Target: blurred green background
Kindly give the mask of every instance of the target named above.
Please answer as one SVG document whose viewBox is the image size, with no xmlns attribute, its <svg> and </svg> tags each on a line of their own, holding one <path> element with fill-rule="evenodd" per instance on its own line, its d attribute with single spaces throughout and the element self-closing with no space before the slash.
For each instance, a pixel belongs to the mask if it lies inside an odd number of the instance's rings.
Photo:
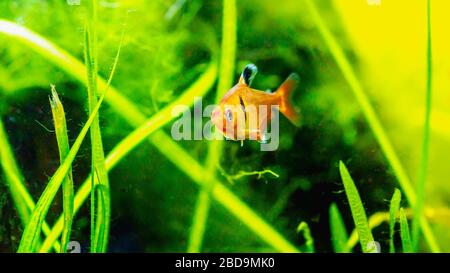
<svg viewBox="0 0 450 273">
<path fill-rule="evenodd" d="M 354 178 L 368 215 L 388 210 L 391 196 L 398 183 L 333 56 L 320 34 L 303 0 L 265 1 L 237 1 L 237 28 L 236 61 L 233 84 L 246 64 L 253 62 L 260 68 L 253 85 L 257 89 L 274 89 L 292 72 L 297 72 L 302 80 L 293 101 L 302 111 L 302 127 L 296 128 L 283 118 L 280 125 L 280 148 L 273 152 L 261 152 L 256 142 L 226 142 L 219 160 L 221 171 L 230 175 L 245 171 L 269 169 L 279 174 L 279 179 L 267 174 L 262 177 L 248 176 L 230 183 L 219 173 L 220 180 L 290 242 L 301 249 L 306 241 L 295 230 L 301 220 L 309 223 L 317 252 L 331 252 L 328 210 L 331 203 L 336 202 L 350 232 L 354 226 L 339 175 L 338 162 L 343 159 Z M 113 85 L 147 116 L 151 116 L 178 97 L 219 55 L 222 35 L 222 1 L 188 0 L 146 1 L 142 0 L 112 1 L 99 1 L 98 40 L 99 74 L 107 78 L 116 53 L 124 22 L 127 21 L 125 39 Z M 379 5 L 370 5 L 367 0 L 331 1 L 315 1 L 318 10 L 350 61 L 411 179 L 416 180 L 420 156 L 425 107 L 426 57 L 426 1 L 381 0 Z M 62 98 L 68 120 L 69 135 L 73 141 L 87 117 L 86 87 L 41 56 L 11 37 L 0 34 L 0 111 L 13 150 L 32 196 L 37 200 L 50 177 L 59 165 L 58 150 L 52 128 L 52 118 L 48 98 L 51 84 L 55 84 Z M 199 187 L 150 144 L 145 142 L 135 149 L 109 173 L 111 186 L 112 214 L 109 252 L 186 252 Z M 432 1 L 433 88 L 429 172 L 426 190 L 426 212 L 442 251 L 450 252 L 450 184 L 450 159 L 450 39 L 447 30 L 450 23 L 447 15 L 450 5 L 447 1 Z M 15 22 L 36 32 L 82 61 L 85 17 L 83 5 L 69 5 L 66 1 L 4 0 L 0 2 L 0 18 Z M 207 222 L 202 252 L 259 252 L 274 251 L 220 205 L 213 201 Z M 23 230 L 3 176 L 0 176 L 0 252 L 16 251 Z M 132 127 L 105 104 L 100 115 L 105 154 L 132 131 Z M 89 205 L 85 204 L 75 219 L 72 239 L 80 242 L 85 252 L 89 245 Z M 90 172 L 90 145 L 86 140 L 74 164 L 75 190 Z M 180 141 L 180 145 L 202 164 L 206 160 L 208 141 Z M 389 235 L 387 222 L 374 229 L 374 237 L 387 252 Z M 52 224 L 62 210 L 59 194 L 46 220 Z M 214 103 L 214 86 L 203 103 Z M 162 130 L 171 133 L 169 123 Z M 429 251 L 423 244 L 420 251 Z"/>
</svg>

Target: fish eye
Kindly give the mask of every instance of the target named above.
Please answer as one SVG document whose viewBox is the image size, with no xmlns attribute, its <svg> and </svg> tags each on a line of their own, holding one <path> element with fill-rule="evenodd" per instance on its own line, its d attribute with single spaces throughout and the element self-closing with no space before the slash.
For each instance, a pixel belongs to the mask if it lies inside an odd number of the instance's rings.
<svg viewBox="0 0 450 273">
<path fill-rule="evenodd" d="M 225 116 L 227 120 L 228 121 L 230 121 L 231 122 L 233 118 L 233 114 L 231 110 L 232 109 L 227 108 L 225 111 Z"/>
</svg>

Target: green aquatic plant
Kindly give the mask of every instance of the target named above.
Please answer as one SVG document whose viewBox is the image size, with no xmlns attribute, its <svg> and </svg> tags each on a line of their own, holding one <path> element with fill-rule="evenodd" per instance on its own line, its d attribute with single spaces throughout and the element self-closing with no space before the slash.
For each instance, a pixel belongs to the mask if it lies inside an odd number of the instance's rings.
<svg viewBox="0 0 450 273">
<path fill-rule="evenodd" d="M 416 252 L 413 248 L 407 217 L 406 213 L 404 208 L 400 207 L 401 199 L 401 192 L 397 189 L 395 189 L 390 204 L 389 211 L 388 213 L 380 212 L 376 213 L 371 216 L 367 222 L 367 226 L 370 231 L 384 222 L 389 222 L 389 253 L 395 253 L 394 236 L 394 230 L 397 220 L 400 224 L 400 236 L 404 253 L 411 253 Z M 352 249 L 355 245 L 359 239 L 358 234 L 361 234 L 357 226 L 355 231 L 353 232 L 346 242 L 346 246 L 345 249 Z M 367 229 L 364 224 L 362 229 Z M 333 228 L 332 230 L 332 239 L 333 237 Z M 331 206 L 330 208 L 330 216 L 331 214 Z M 330 225 L 332 224 L 330 218 Z M 409 215 L 412 216 L 411 212 Z"/>
<path fill-rule="evenodd" d="M 372 230 L 380 225 L 384 222 L 388 222 L 389 220 L 389 213 L 381 212 L 377 212 L 370 216 L 368 220 L 368 225 L 370 229 L 371 230 Z M 352 249 L 358 244 L 359 240 L 358 232 L 356 228 L 351 232 L 351 233 L 347 242 L 347 249 L 351 250 Z"/>
<path fill-rule="evenodd" d="M 70 150 L 65 157 L 64 161 L 49 181 L 37 203 L 23 233 L 21 241 L 17 252 L 32 252 L 36 249 L 38 237 L 49 208 L 61 184 L 70 171 L 72 163 L 87 133 L 94 121 L 102 103 L 107 93 L 115 71 L 118 61 L 122 44 L 121 40 L 117 53 L 106 87 L 92 111 L 87 122 L 83 127 Z M 53 96 L 52 104 L 57 105 L 57 96 Z M 63 111 L 61 106 L 58 111 Z"/>
<path fill-rule="evenodd" d="M 389 215 L 389 236 L 390 234 L 389 245 L 390 253 L 394 253 L 395 252 L 394 239 L 394 230 L 398 215 L 398 214 L 400 207 L 401 198 L 401 194 L 400 190 L 396 189 L 395 190 L 390 202 Z"/>
<path fill-rule="evenodd" d="M 329 217 L 330 227 L 331 239 L 333 247 L 335 253 L 346 253 L 350 252 L 347 246 L 347 241 L 349 240 L 347 231 L 341 214 L 336 204 L 332 203 L 329 210 Z"/>
<path fill-rule="evenodd" d="M 425 115 L 424 122 L 423 138 L 422 142 L 420 164 L 416 189 L 417 195 L 417 200 L 414 209 L 414 216 L 412 224 L 412 237 L 413 249 L 417 252 L 419 241 L 420 225 L 423 220 L 423 209 L 425 201 L 426 182 L 428 170 L 430 133 L 430 127 L 432 100 L 432 55 L 431 32 L 431 0 L 427 0 L 427 50 L 426 54 L 427 58 L 426 85 Z"/>
<path fill-rule="evenodd" d="M 220 53 L 220 67 L 215 102 L 218 102 L 229 88 L 231 88 L 234 76 L 236 53 L 237 33 L 237 21 L 236 0 L 223 0 L 222 33 L 222 39 Z M 213 186 L 214 181 L 207 180 L 206 187 L 200 189 L 196 202 L 192 225 L 190 231 L 187 249 L 187 252 L 200 252 L 202 246 L 205 230 L 210 208 L 210 191 Z M 206 167 L 211 176 L 215 176 L 217 170 L 216 166 L 220 164 L 219 160 L 222 154 L 223 145 L 222 141 L 212 140 L 208 146 L 208 152 L 206 160 Z"/>
<path fill-rule="evenodd" d="M 63 164 L 70 150 L 69 144 L 69 140 L 67 132 L 66 118 L 63 106 L 59 98 L 54 85 L 51 85 L 51 92 L 50 103 L 53 117 L 55 133 L 60 157 L 60 164 Z M 61 239 L 61 247 L 60 252 L 65 253 L 67 249 L 67 245 L 70 240 L 70 237 L 73 219 L 73 210 L 74 194 L 72 170 L 70 168 L 62 185 L 63 205 L 64 224 Z"/>
<path fill-rule="evenodd" d="M 311 234 L 310 229 L 307 223 L 303 221 L 298 225 L 296 232 L 297 231 L 298 234 L 302 234 L 305 240 L 305 252 L 310 253 L 314 253 L 315 251 L 314 244 L 314 240 Z"/>
<path fill-rule="evenodd" d="M 414 251 L 411 240 L 408 222 L 404 211 L 401 207 L 399 212 L 400 216 L 400 232 L 402 244 L 403 252 L 406 253 L 410 253 L 414 252 Z"/>
<path fill-rule="evenodd" d="M 232 175 L 226 174 L 224 170 L 219 167 L 219 169 L 221 173 L 227 180 L 230 184 L 234 184 L 235 181 L 244 177 L 251 176 L 257 176 L 257 179 L 261 179 L 265 174 L 269 174 L 275 178 L 279 178 L 279 174 L 278 174 L 273 171 L 268 169 L 260 171 L 245 171 L 241 170 L 236 174 Z"/>
<path fill-rule="evenodd" d="M 24 185 L 22 176 L 15 160 L 9 143 L 7 138 L 7 134 L 4 127 L 3 123 L 0 119 L 0 161 L 4 173 L 13 199 L 20 217 L 24 226 L 28 221 L 30 216 L 29 205 L 26 204 L 30 202 L 34 204 L 28 191 Z"/>
<path fill-rule="evenodd" d="M 363 252 L 372 252 L 369 248 L 370 243 L 374 241 L 373 235 L 369 226 L 366 214 L 358 191 L 344 163 L 341 160 L 339 163 L 339 168 L 346 195 L 349 202 L 350 207 L 354 222 L 360 239 L 361 248 Z"/>
<path fill-rule="evenodd" d="M 73 145 L 64 161 L 51 178 L 48 183 L 37 203 L 23 233 L 18 250 L 19 253 L 23 253 L 32 252 L 36 249 L 40 232 L 47 213 L 60 186 L 66 177 L 71 167 L 71 165 L 76 156 L 81 145 L 104 99 L 104 93 L 93 110 L 86 123 L 81 130 Z"/>
<path fill-rule="evenodd" d="M 314 0 L 305 0 L 308 9 L 322 37 L 325 42 L 349 86 L 355 97 L 366 119 L 368 124 L 371 129 L 395 175 L 410 205 L 414 207 L 417 203 L 417 196 L 410 179 L 401 162 L 385 130 L 369 100 L 350 62 L 346 56 L 330 30 L 329 30 L 322 17 L 318 11 Z M 421 229 L 428 245 L 433 252 L 440 252 L 440 250 L 432 230 L 427 220 L 421 217 L 420 222 Z"/>
<path fill-rule="evenodd" d="M 97 174 L 92 176 L 91 207 L 91 252 L 106 252 L 109 234 L 111 212 L 109 181 L 105 165 L 105 161 L 99 121 L 99 117 L 96 116 L 90 130 L 91 146 L 92 172 Z M 87 6 L 88 13 L 87 16 L 87 24 L 85 32 L 85 59 L 87 75 L 88 105 L 89 109 L 88 113 L 91 114 L 97 102 L 97 98 L 99 95 L 97 80 L 98 71 L 97 62 L 97 32 L 96 28 L 97 24 L 97 0 L 89 0 Z"/>
</svg>

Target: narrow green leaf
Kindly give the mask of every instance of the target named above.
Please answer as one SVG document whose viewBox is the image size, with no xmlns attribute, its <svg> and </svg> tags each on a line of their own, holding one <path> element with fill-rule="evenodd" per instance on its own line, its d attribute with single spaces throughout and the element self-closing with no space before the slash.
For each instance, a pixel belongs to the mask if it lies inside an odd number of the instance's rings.
<svg viewBox="0 0 450 273">
<path fill-rule="evenodd" d="M 368 219 L 369 228 L 372 230 L 380 225 L 384 222 L 389 223 L 389 213 L 387 212 L 377 212 L 370 216 Z M 355 229 L 350 233 L 349 238 L 347 242 L 347 249 L 352 250 L 359 241 L 359 237 L 358 232 L 355 227 Z"/>
<path fill-rule="evenodd" d="M 220 71 L 217 90 L 216 97 L 216 102 L 218 102 L 232 86 L 233 84 L 235 69 L 235 65 L 237 42 L 237 13 L 236 0 L 223 0 L 222 34 L 221 46 L 220 63 Z"/>
<path fill-rule="evenodd" d="M 109 181 L 105 166 L 104 152 L 99 123 L 98 115 L 94 120 L 90 131 L 91 143 L 91 158 L 92 170 L 96 170 L 97 174 L 92 180 L 91 205 L 91 252 L 106 252 L 109 233 L 110 215 L 110 202 Z M 97 74 L 98 70 L 97 59 L 97 11 L 98 5 L 97 0 L 90 0 L 86 3 L 88 12 L 85 35 L 85 63 L 86 63 L 88 99 L 89 115 L 92 111 L 94 106 L 97 102 L 98 91 Z M 98 201 L 96 205 L 96 195 L 98 195 Z"/>
<path fill-rule="evenodd" d="M 414 253 L 413 248 L 411 240 L 408 222 L 404 211 L 403 208 L 400 208 L 400 232 L 403 250 L 404 253 Z"/>
<path fill-rule="evenodd" d="M 106 252 L 108 243 L 111 213 L 111 206 L 109 180 L 107 172 L 98 116 L 94 120 L 92 127 L 90 131 L 91 135 L 92 170 L 96 175 L 92 176 L 91 185 L 92 190 L 91 193 L 91 252 Z M 85 57 L 87 77 L 88 96 L 89 114 L 92 110 L 92 106 L 96 104 L 97 98 L 100 94 L 97 87 L 98 76 L 97 73 L 97 35 L 96 31 L 97 11 L 97 0 L 90 0 L 88 3 L 88 14 L 87 27 L 85 33 Z M 125 21 L 115 60 L 109 78 L 103 93 L 105 93 L 110 87 L 117 65 L 124 38 L 126 22 Z M 97 205 L 95 201 L 95 194 L 97 194 L 98 200 Z M 128 13 L 126 18 L 128 19 Z"/>
<path fill-rule="evenodd" d="M 351 210 L 356 229 L 358 233 L 362 250 L 364 253 L 371 252 L 371 249 L 367 249 L 374 241 L 374 239 L 368 224 L 367 218 L 360 196 L 356 187 L 346 167 L 342 161 L 340 161 L 339 166 L 340 170 L 340 174 L 342 179 Z"/>
<path fill-rule="evenodd" d="M 348 253 L 350 252 L 347 247 L 348 235 L 344 222 L 337 206 L 334 202 L 329 209 L 329 215 L 330 227 L 331 237 L 333 248 L 335 253 Z"/>
<path fill-rule="evenodd" d="M 65 114 L 63 106 L 59 98 L 54 85 L 51 86 L 52 97 L 50 98 L 50 102 L 54 123 L 55 133 L 56 135 L 61 165 L 63 163 L 68 154 L 70 149 Z M 71 227 L 72 229 L 74 194 L 72 172 L 70 168 L 62 185 L 63 199 L 64 226 L 61 241 L 61 247 L 60 252 L 65 253 L 67 249 L 67 243 L 70 241 Z"/>
<path fill-rule="evenodd" d="M 389 242 L 390 248 L 390 253 L 395 253 L 394 236 L 394 230 L 397 217 L 400 206 L 401 198 L 401 193 L 399 189 L 395 189 L 394 193 L 391 199 L 390 205 L 389 216 L 389 230 L 390 238 Z"/>
<path fill-rule="evenodd" d="M 309 253 L 314 253 L 315 251 L 314 244 L 314 240 L 311 234 L 308 224 L 306 222 L 302 221 L 298 226 L 297 229 L 297 233 L 302 233 L 302 234 L 305 239 L 305 244 L 306 252 Z"/>
<path fill-rule="evenodd" d="M 427 0 L 427 5 L 427 55 L 426 60 L 427 64 L 426 79 L 426 92 L 425 109 L 424 126 L 419 169 L 418 176 L 418 181 L 416 186 L 417 200 L 415 206 L 413 206 L 414 211 L 412 225 L 412 238 L 413 248 L 416 252 L 418 249 L 421 222 L 423 221 L 423 209 L 425 201 L 425 197 L 426 183 L 428 172 L 430 132 L 430 127 L 432 107 L 432 55 L 431 32 L 431 0 Z"/>
<path fill-rule="evenodd" d="M 216 93 L 216 103 L 220 100 L 229 88 L 231 88 L 234 77 L 237 41 L 237 15 L 236 0 L 223 0 L 222 35 L 218 85 Z M 200 189 L 196 203 L 193 219 L 188 241 L 187 252 L 200 252 L 202 247 L 205 229 L 210 207 L 210 195 L 209 190 L 212 186 L 213 181 L 207 181 L 207 187 Z M 210 141 L 208 147 L 208 154 L 206 160 L 206 167 L 211 176 L 215 176 L 223 148 L 223 141 Z"/>
<path fill-rule="evenodd" d="M 26 187 L 23 182 L 23 177 L 18 167 L 8 140 L 7 134 L 2 121 L 0 119 L 0 163 L 4 173 L 6 182 L 8 186 L 16 208 L 19 215 L 24 225 L 28 222 L 30 216 L 30 212 L 26 200 L 30 196 Z"/>
</svg>

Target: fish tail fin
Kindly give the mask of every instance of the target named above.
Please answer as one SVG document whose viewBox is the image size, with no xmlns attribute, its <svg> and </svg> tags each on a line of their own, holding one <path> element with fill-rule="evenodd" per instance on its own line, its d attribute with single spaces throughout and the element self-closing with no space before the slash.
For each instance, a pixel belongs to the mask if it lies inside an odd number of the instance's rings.
<svg viewBox="0 0 450 273">
<path fill-rule="evenodd" d="M 292 93 L 296 88 L 298 84 L 299 80 L 299 76 L 295 73 L 291 73 L 288 77 L 278 89 L 276 92 L 280 98 L 280 104 L 279 108 L 281 113 L 283 113 L 295 126 L 300 126 L 300 113 L 298 109 L 295 109 L 291 101 L 291 97 Z"/>
</svg>

